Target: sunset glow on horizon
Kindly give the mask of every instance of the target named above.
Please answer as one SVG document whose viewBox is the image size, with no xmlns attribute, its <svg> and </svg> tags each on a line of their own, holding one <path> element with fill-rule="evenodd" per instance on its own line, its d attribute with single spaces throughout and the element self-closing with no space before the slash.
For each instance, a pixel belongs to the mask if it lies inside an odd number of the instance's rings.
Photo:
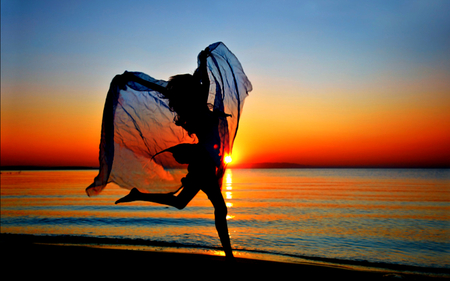
<svg viewBox="0 0 450 281">
<path fill-rule="evenodd" d="M 156 1 L 137 1 L 132 5 L 119 1 L 1 1 L 1 166 L 97 166 L 103 108 L 109 84 L 114 76 L 125 71 L 141 71 L 164 81 L 176 73 L 192 73 L 196 67 L 198 53 L 211 43 L 223 41 L 238 58 L 253 85 L 253 90 L 246 99 L 229 167 L 255 163 L 295 163 L 308 166 L 367 167 L 450 167 L 450 17 L 450 1 L 380 1 L 362 4 L 358 1 L 287 1 L 280 4 L 275 1 L 230 1 L 223 3 L 200 1 L 188 4 L 180 0 L 169 4 Z"/>
</svg>

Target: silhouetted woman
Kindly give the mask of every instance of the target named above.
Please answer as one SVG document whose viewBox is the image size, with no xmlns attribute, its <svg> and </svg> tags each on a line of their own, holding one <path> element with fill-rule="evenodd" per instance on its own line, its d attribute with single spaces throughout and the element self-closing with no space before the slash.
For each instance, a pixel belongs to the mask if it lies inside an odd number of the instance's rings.
<svg viewBox="0 0 450 281">
<path fill-rule="evenodd" d="M 236 57 L 220 42 L 211 45 L 199 54 L 199 66 L 193 75 L 187 74 L 172 76 L 167 84 L 140 73 L 126 73 L 114 77 L 105 106 L 100 151 L 100 172 L 94 182 L 87 190 L 89 195 L 98 194 L 108 182 L 114 182 L 125 188 L 133 187 L 128 195 L 116 201 L 116 204 L 137 201 L 147 201 L 172 206 L 182 210 L 196 195 L 201 190 L 206 194 L 214 207 L 215 224 L 227 259 L 233 259 L 233 255 L 227 225 L 227 209 L 221 190 L 223 175 L 226 167 L 224 161 L 225 154 L 230 154 L 242 109 L 243 101 L 251 89 L 251 85 L 244 73 Z M 143 111 L 152 112 L 150 119 L 165 119 L 157 116 L 167 107 L 176 115 L 173 119 L 176 126 L 180 127 L 197 141 L 187 143 L 181 142 L 163 149 L 156 150 L 167 143 L 159 141 L 153 132 L 152 141 L 146 137 L 145 128 L 147 121 L 139 115 L 144 113 L 136 109 L 143 104 Z M 179 164 L 188 164 L 186 176 L 181 179 L 181 191 L 177 190 L 170 192 L 140 192 L 141 187 L 147 190 L 152 189 L 151 185 L 146 187 L 140 182 L 138 176 L 129 176 L 126 166 L 138 167 L 141 172 L 135 174 L 148 174 L 151 179 L 162 179 L 167 171 L 160 167 L 169 166 L 167 160 L 158 160 L 156 156 L 170 153 Z M 140 103 L 141 93 L 128 99 L 124 92 L 124 91 L 159 92 L 160 96 L 146 96 Z M 159 132 L 154 127 L 164 130 L 163 126 L 158 124 L 148 131 Z M 132 138 L 126 136 L 131 131 L 138 131 Z M 142 155 L 151 156 L 151 161 L 146 160 Z M 213 80 L 213 87 L 210 87 L 210 76 Z M 160 139 L 172 139 L 162 135 Z M 228 109 L 233 115 L 225 114 Z M 171 134 L 176 130 L 170 129 Z M 120 130 L 125 125 L 125 130 Z M 150 122 L 158 123 L 154 120 Z"/>
<path fill-rule="evenodd" d="M 169 102 L 170 108 L 176 113 L 175 122 L 190 134 L 195 134 L 198 139 L 198 144 L 192 144 L 172 148 L 173 157 L 180 163 L 189 163 L 187 176 L 182 179 L 182 191 L 177 195 L 172 194 L 146 193 L 139 192 L 136 188 L 132 189 L 128 195 L 115 202 L 120 203 L 135 201 L 145 201 L 168 205 L 182 210 L 194 197 L 201 190 L 207 195 L 214 207 L 215 223 L 223 248 L 227 258 L 233 258 L 227 224 L 227 208 L 216 175 L 216 169 L 220 163 L 216 163 L 209 152 L 216 154 L 218 159 L 220 141 L 218 129 L 218 115 L 225 116 L 223 112 L 212 112 L 209 108 L 207 102 L 207 96 L 209 92 L 209 84 L 206 79 L 203 85 L 197 77 L 189 74 L 173 76 L 169 81 L 165 95 Z M 207 51 L 203 51 L 200 57 L 201 67 L 206 67 L 206 61 Z"/>
</svg>

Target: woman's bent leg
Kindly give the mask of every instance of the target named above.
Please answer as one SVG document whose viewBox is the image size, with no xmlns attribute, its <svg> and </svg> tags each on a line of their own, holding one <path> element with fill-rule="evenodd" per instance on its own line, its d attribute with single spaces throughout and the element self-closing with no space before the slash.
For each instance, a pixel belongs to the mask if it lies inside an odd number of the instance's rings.
<svg viewBox="0 0 450 281">
<path fill-rule="evenodd" d="M 175 207 L 179 209 L 183 209 L 195 196 L 198 193 L 199 189 L 194 188 L 190 187 L 188 188 L 184 187 L 178 195 L 174 195 L 170 193 L 169 194 L 151 193 L 143 193 L 135 188 L 132 189 L 129 194 L 115 202 L 116 204 L 137 201 L 143 201 L 157 203 L 171 206 Z"/>
</svg>

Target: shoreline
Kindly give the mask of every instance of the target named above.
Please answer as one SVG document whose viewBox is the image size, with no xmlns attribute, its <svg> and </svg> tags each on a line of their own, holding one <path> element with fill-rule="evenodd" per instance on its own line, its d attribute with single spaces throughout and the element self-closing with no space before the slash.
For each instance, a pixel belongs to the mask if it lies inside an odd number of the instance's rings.
<svg viewBox="0 0 450 281">
<path fill-rule="evenodd" d="M 236 255 L 236 262 L 231 264 L 227 262 L 223 256 L 201 253 L 176 251 L 183 245 L 178 245 L 159 243 L 152 245 L 147 245 L 141 241 L 106 238 L 71 236 L 48 236 L 17 234 L 7 234 L 1 233 L 1 248 L 3 256 L 7 258 L 4 267 L 7 271 L 14 269 L 23 274 L 29 274 L 34 277 L 34 272 L 45 270 L 49 276 L 57 277 L 61 269 L 75 273 L 86 274 L 86 270 L 91 274 L 99 274 L 105 276 L 117 277 L 116 269 L 133 268 L 140 268 L 153 271 L 171 267 L 177 270 L 169 274 L 178 274 L 181 278 L 185 272 L 185 277 L 197 271 L 210 274 L 217 272 L 222 275 L 231 270 L 239 280 L 244 276 L 253 277 L 266 277 L 270 274 L 276 274 L 280 277 L 285 276 L 299 276 L 308 280 L 319 280 L 331 278 L 345 278 L 345 280 L 376 280 L 401 277 L 405 280 L 446 280 L 450 278 L 449 270 L 438 268 L 418 268 L 406 266 L 392 265 L 374 268 L 373 264 L 362 262 L 335 263 L 330 259 L 302 259 L 302 262 L 265 260 L 253 257 L 243 257 Z M 45 268 L 54 268 L 56 272 L 47 272 Z M 20 270 L 20 266 L 34 270 Z M 153 250 L 147 246 L 154 246 Z M 139 272 L 129 273 L 133 275 Z"/>
</svg>

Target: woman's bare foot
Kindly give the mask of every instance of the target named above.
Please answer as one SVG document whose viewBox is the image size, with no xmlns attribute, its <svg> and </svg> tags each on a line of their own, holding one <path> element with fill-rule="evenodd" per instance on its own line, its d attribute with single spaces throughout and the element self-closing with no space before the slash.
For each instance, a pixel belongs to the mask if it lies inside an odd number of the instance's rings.
<svg viewBox="0 0 450 281">
<path fill-rule="evenodd" d="M 127 195 L 122 198 L 121 198 L 114 203 L 116 204 L 130 202 L 132 202 L 138 200 L 140 193 L 139 189 L 133 188 L 128 195 Z"/>
</svg>

